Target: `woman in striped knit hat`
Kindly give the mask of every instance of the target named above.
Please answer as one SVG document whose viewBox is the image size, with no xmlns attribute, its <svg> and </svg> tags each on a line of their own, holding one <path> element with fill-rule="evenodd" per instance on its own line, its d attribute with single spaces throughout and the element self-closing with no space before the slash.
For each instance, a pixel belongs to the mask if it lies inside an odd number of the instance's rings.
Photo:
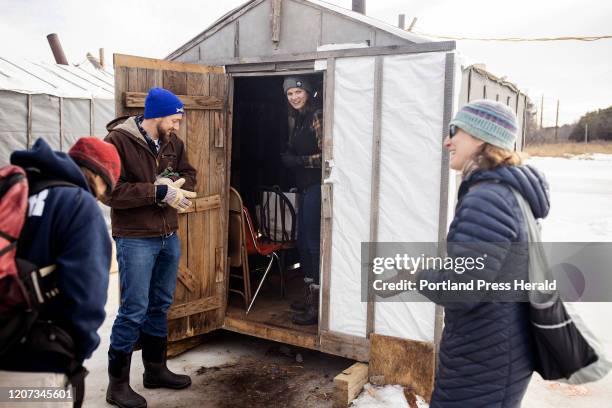
<svg viewBox="0 0 612 408">
<path fill-rule="evenodd" d="M 455 213 L 447 235 L 448 255 L 452 257 L 481 257 L 486 244 L 487 259 L 482 270 L 475 268 L 460 275 L 452 270 L 427 270 L 419 273 L 415 279 L 434 284 L 449 281 L 459 282 L 468 280 L 492 282 L 512 282 L 516 280 L 528 280 L 528 254 L 526 250 L 510 256 L 510 249 L 528 242 L 528 229 L 514 192 L 518 192 L 528 203 L 536 219 L 545 217 L 549 210 L 548 186 L 542 175 L 532 167 L 522 164 L 520 156 L 514 151 L 517 129 L 517 120 L 513 111 L 501 103 L 483 100 L 478 100 L 463 106 L 452 121 L 444 146 L 450 153 L 450 168 L 463 173 Z M 445 307 L 445 326 L 440 346 L 439 363 L 431 404 L 431 408 L 504 407 L 519 407 L 533 372 L 534 353 L 528 319 L 528 303 L 522 302 L 503 301 L 499 298 L 483 299 L 484 291 L 475 291 L 468 297 L 451 297 L 443 295 L 441 291 L 425 290 L 421 292 L 434 302 Z"/>
</svg>

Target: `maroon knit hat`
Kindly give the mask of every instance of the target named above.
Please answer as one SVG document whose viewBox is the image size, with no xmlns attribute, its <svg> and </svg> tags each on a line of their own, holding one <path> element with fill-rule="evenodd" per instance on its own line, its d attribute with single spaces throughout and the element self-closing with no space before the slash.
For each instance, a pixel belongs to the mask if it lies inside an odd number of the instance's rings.
<svg viewBox="0 0 612 408">
<path fill-rule="evenodd" d="M 106 183 L 111 192 L 119 179 L 121 168 L 121 163 L 120 158 L 115 146 L 95 137 L 82 137 L 71 147 L 68 153 L 71 158 L 80 166 L 86 167 L 96 174 L 100 175 Z"/>
</svg>

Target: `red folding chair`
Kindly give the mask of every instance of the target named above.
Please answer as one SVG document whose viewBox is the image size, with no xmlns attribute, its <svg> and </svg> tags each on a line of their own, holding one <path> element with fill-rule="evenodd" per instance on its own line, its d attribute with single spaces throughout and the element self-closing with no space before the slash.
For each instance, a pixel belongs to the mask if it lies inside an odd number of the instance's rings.
<svg viewBox="0 0 612 408">
<path fill-rule="evenodd" d="M 247 309 L 246 314 L 249 313 L 260 290 L 275 260 L 276 260 L 280 270 L 283 271 L 283 266 L 277 252 L 284 247 L 284 243 L 277 243 L 264 240 L 262 235 L 255 229 L 252 219 L 247 208 L 243 206 L 243 212 L 245 221 L 246 248 L 248 255 L 260 255 L 269 258 L 269 262 Z"/>
</svg>

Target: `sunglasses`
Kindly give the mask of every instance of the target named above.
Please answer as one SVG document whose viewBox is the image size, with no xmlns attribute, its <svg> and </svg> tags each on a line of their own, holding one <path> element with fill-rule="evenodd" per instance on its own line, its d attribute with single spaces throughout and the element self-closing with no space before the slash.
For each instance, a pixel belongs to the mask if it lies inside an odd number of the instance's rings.
<svg viewBox="0 0 612 408">
<path fill-rule="evenodd" d="M 449 127 L 449 138 L 451 139 L 456 135 L 458 131 L 458 127 L 453 124 L 452 123 Z"/>
</svg>

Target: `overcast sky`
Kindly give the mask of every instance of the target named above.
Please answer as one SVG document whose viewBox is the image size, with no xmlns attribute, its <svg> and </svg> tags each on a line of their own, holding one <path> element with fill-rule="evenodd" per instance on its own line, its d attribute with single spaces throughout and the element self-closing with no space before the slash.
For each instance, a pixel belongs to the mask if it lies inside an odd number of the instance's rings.
<svg viewBox="0 0 612 408">
<path fill-rule="evenodd" d="M 245 0 L 103 0 L 0 0 L 0 56 L 27 58 L 36 61 L 54 61 L 45 36 L 52 32 L 58 33 L 70 63 L 81 63 L 88 51 L 96 55 L 98 48 L 103 47 L 110 62 L 113 52 L 162 58 L 199 33 L 223 14 L 241 4 Z M 397 25 L 398 14 L 405 13 L 407 22 L 418 16 L 416 30 L 430 34 L 477 37 L 538 37 L 612 35 L 612 0 L 515 0 L 511 2 L 484 0 L 371 0 L 367 2 L 367 15 Z M 488 70 L 499 76 L 506 76 L 539 102 L 542 92 L 545 96 L 544 125 L 554 125 L 556 100 L 560 99 L 560 122 L 565 123 L 574 121 L 587 111 L 612 106 L 612 39 L 593 42 L 572 41 L 537 43 L 510 43 L 459 41 L 458 49 L 473 61 L 486 63 Z M 328 0 L 342 7 L 351 8 L 351 0 Z"/>
</svg>

